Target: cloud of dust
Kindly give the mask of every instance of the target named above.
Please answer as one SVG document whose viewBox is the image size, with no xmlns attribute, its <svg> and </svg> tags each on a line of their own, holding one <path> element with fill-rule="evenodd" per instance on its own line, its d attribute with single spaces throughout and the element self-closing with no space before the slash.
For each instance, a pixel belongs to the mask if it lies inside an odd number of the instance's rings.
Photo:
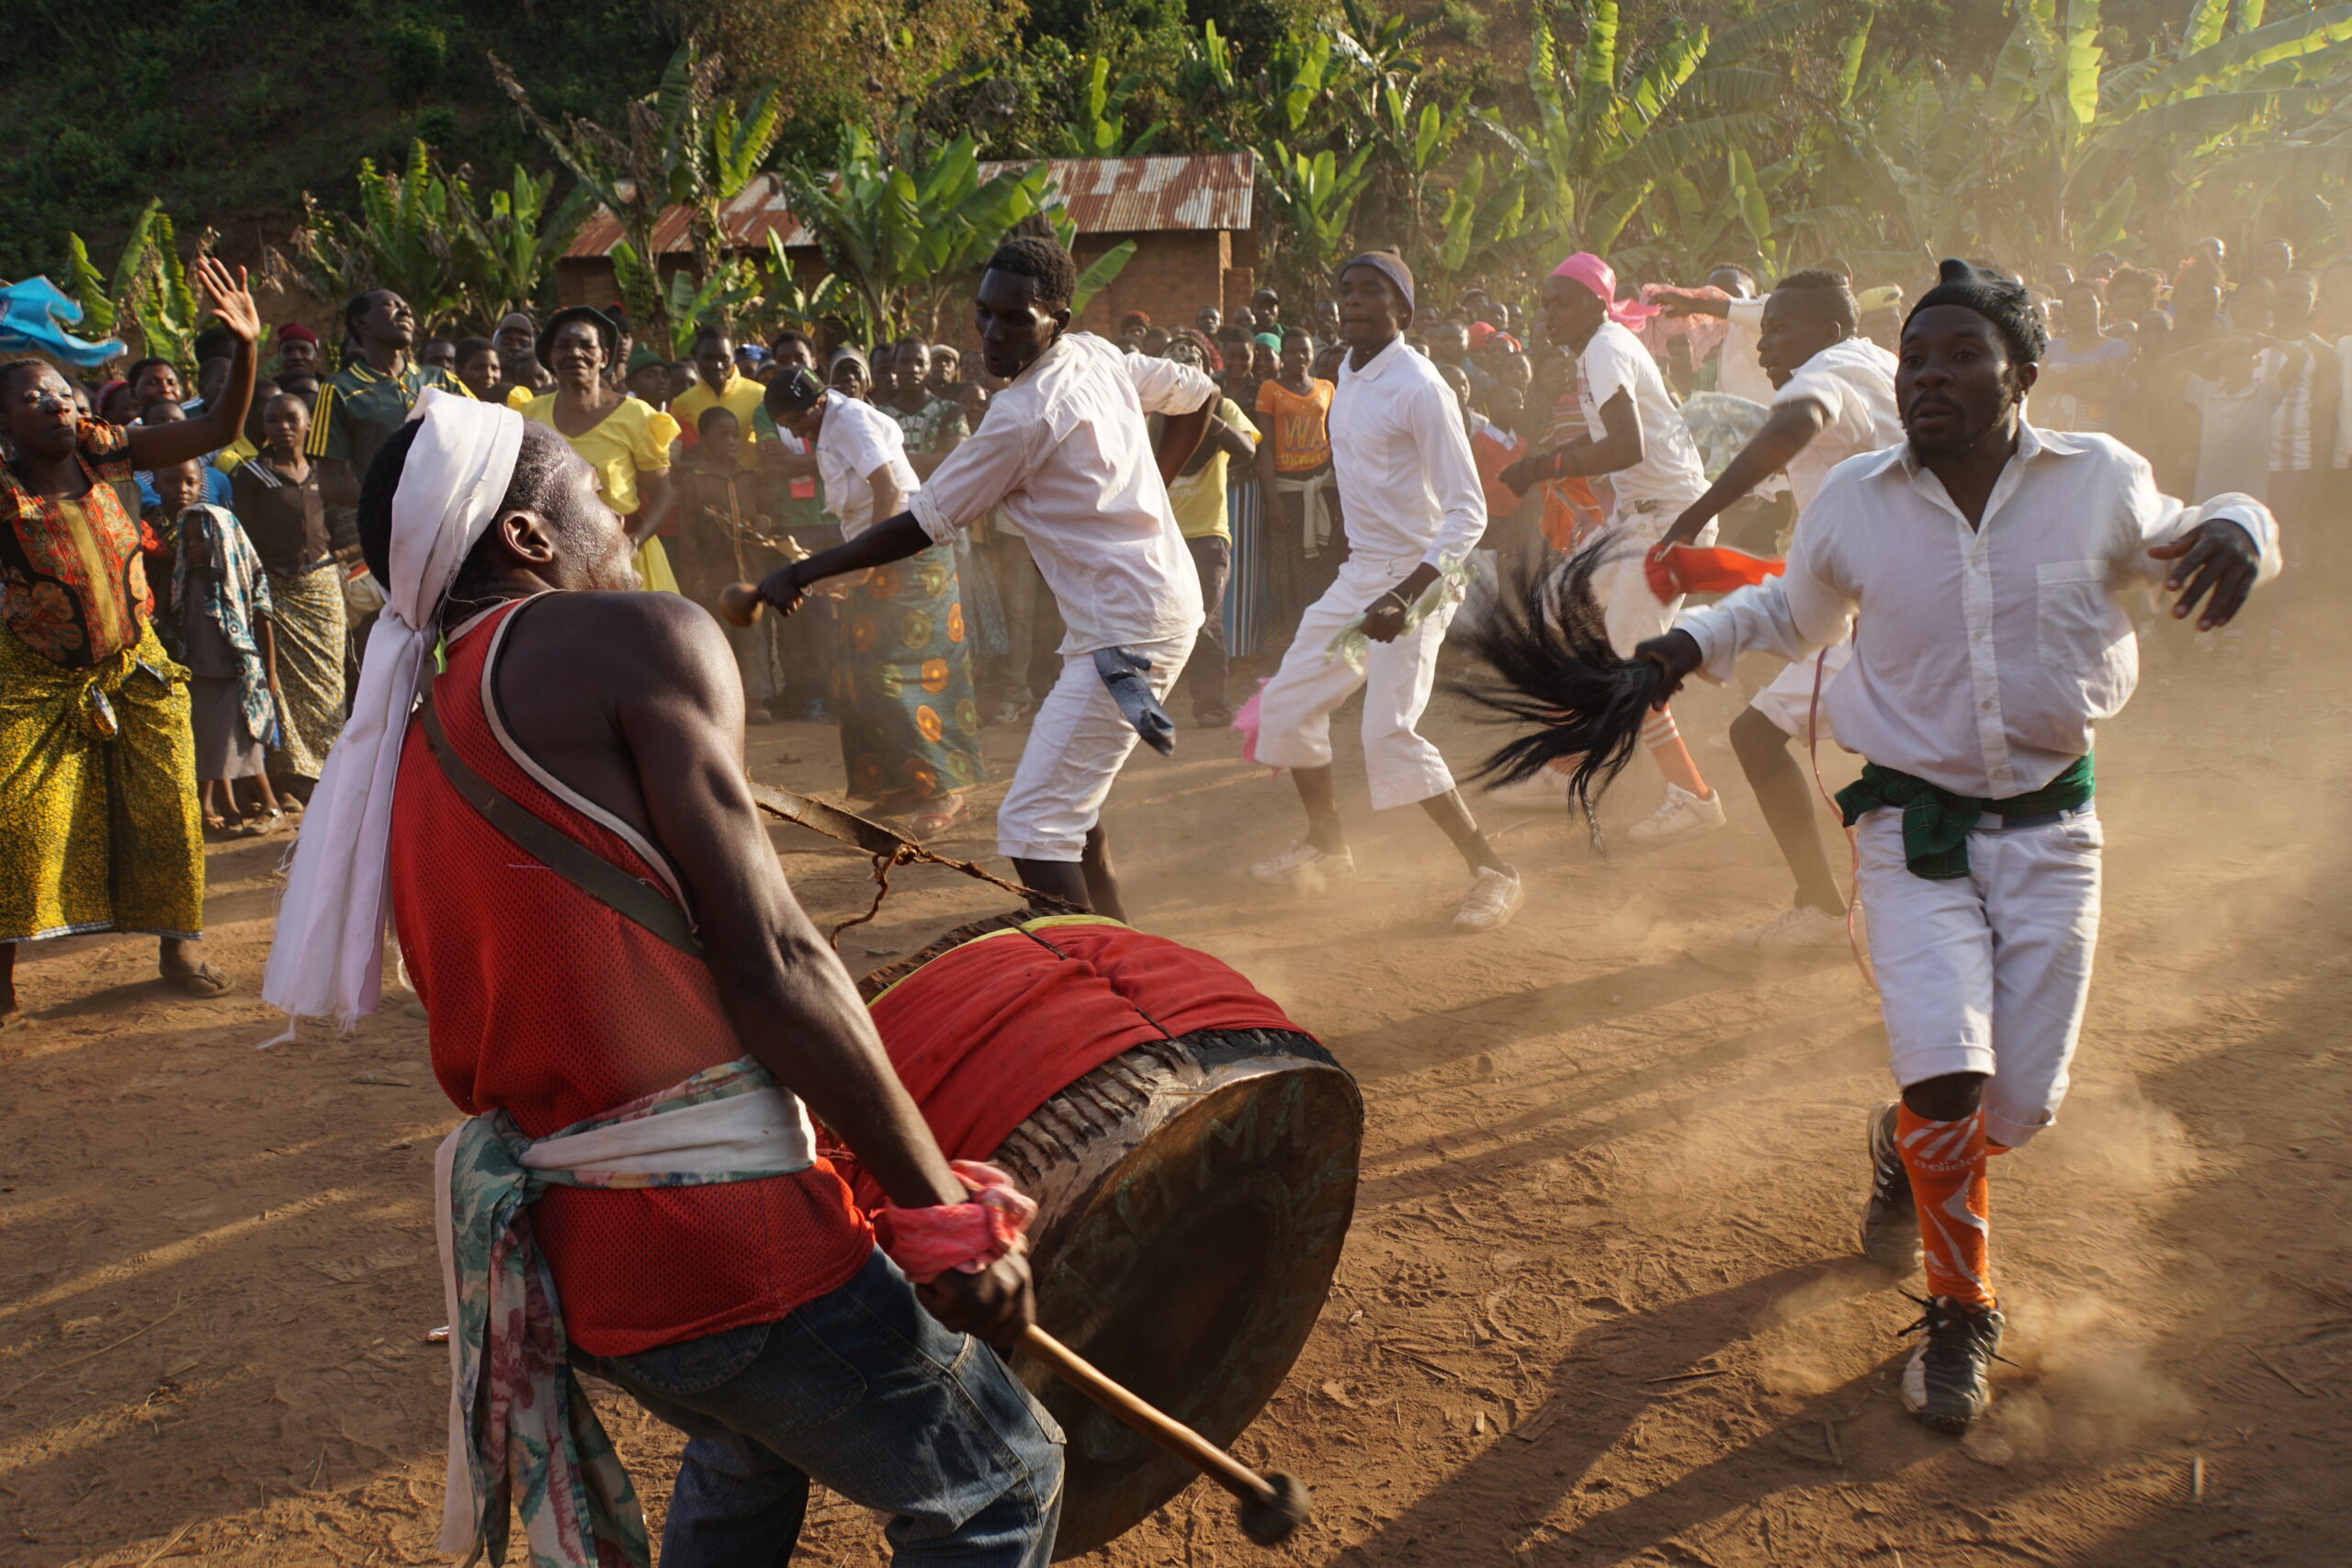
<svg viewBox="0 0 2352 1568">
<path fill-rule="evenodd" d="M 2142 1197 L 2177 1189 L 2194 1175 L 2199 1156 L 2177 1115 L 2148 1100 L 2135 1081 L 2080 1085 L 2069 1092 L 2058 1125 L 2033 1145 L 2030 1158 L 2046 1168 L 2043 1177 L 2080 1187 L 2086 1183 L 2102 1197 Z"/>
<path fill-rule="evenodd" d="M 2107 1300 L 2083 1295 L 2051 1302 L 2020 1291 L 2004 1303 L 2011 1323 L 2003 1348 L 2027 1385 L 2003 1388 L 1984 1429 L 2007 1442 L 2020 1460 L 2079 1463 L 2125 1450 L 2156 1435 L 2185 1436 L 2199 1419 L 2199 1409 L 2180 1386 L 2150 1364 L 2143 1329 Z"/>
</svg>

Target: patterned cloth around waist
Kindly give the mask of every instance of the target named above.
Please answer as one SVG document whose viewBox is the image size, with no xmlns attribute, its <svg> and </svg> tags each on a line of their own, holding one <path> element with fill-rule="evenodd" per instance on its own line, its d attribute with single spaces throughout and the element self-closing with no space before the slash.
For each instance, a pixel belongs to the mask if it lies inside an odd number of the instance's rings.
<svg viewBox="0 0 2352 1568">
<path fill-rule="evenodd" d="M 539 1140 L 527 1138 L 503 1110 L 469 1118 L 442 1144 L 436 1157 L 436 1224 L 450 1328 L 452 1371 L 447 1491 L 439 1547 L 447 1553 L 504 1561 L 512 1515 L 520 1515 L 533 1568 L 600 1568 L 599 1541 L 641 1568 L 651 1557 L 643 1518 L 625 1469 L 568 1362 L 568 1341 L 552 1272 L 536 1243 L 526 1213 L 549 1185 L 627 1189 L 702 1185 L 791 1176 L 812 1164 L 814 1142 L 805 1111 L 752 1060 L 741 1057 Z M 665 1141 L 647 1122 L 694 1111 L 692 1134 Z"/>
</svg>

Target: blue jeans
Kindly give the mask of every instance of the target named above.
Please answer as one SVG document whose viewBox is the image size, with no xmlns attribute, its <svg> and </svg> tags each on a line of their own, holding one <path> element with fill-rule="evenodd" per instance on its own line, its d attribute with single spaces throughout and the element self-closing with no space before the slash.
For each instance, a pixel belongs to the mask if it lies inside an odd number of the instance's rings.
<svg viewBox="0 0 2352 1568">
<path fill-rule="evenodd" d="M 663 1530 L 661 1568 L 785 1568 L 803 1523 L 811 1478 L 854 1503 L 894 1516 L 886 1531 L 900 1567 L 1046 1568 L 1063 1496 L 1062 1432 L 984 1343 L 946 1330 L 922 1308 L 904 1276 L 878 1249 L 849 1283 L 779 1318 L 619 1358 L 573 1357 L 577 1367 L 618 1385 L 654 1416 L 689 1436 Z"/>
</svg>

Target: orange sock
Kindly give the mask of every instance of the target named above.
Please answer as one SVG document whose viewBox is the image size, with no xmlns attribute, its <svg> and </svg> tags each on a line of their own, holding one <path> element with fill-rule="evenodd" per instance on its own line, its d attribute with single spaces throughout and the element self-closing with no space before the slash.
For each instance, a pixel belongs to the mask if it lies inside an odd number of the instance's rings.
<svg viewBox="0 0 2352 1568">
<path fill-rule="evenodd" d="M 1670 710 L 1662 709 L 1652 713 L 1643 725 L 1642 739 L 1667 780 L 1703 799 L 1711 794 L 1680 737 Z"/>
<path fill-rule="evenodd" d="M 1929 1296 L 1946 1296 L 1970 1306 L 1992 1306 L 1995 1302 L 1989 1273 L 1989 1201 L 1986 1144 L 1982 1110 L 1960 1120 L 1938 1122 L 1919 1116 L 1904 1104 L 1897 1112 L 1896 1141 L 1910 1179 L 1920 1224 Z"/>
</svg>

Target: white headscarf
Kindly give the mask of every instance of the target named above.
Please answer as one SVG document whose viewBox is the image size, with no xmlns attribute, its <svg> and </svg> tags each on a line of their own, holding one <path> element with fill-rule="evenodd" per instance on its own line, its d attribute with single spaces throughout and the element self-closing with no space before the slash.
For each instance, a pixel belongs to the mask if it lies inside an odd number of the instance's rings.
<svg viewBox="0 0 2352 1568">
<path fill-rule="evenodd" d="M 331 1017 L 346 1029 L 377 1008 L 380 980 L 390 820 L 400 758 L 426 659 L 438 637 L 443 600 L 465 559 L 494 517 L 512 479 L 526 426 L 519 412 L 428 387 L 409 416 L 421 426 L 405 459 L 392 503 L 386 604 L 370 633 L 357 694 L 305 812 L 277 920 L 263 990 L 264 999 L 293 1017 Z"/>
</svg>

